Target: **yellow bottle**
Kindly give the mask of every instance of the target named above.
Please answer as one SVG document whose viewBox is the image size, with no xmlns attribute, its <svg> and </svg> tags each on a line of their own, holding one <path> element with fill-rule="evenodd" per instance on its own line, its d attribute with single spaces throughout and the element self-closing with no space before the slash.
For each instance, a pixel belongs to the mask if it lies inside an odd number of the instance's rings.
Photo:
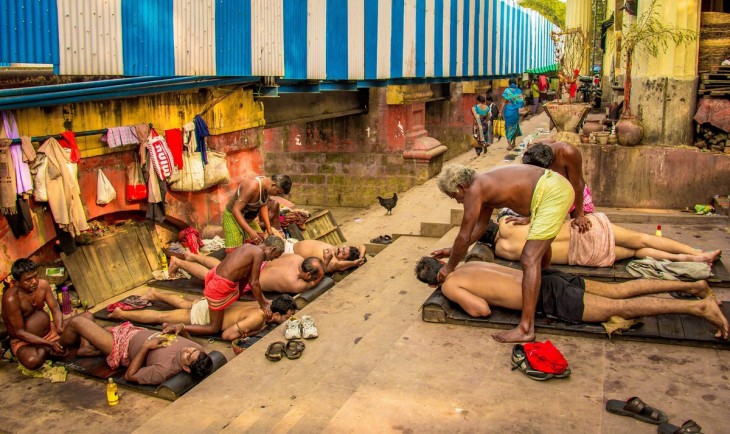
<svg viewBox="0 0 730 434">
<path fill-rule="evenodd" d="M 166 256 L 164 252 L 162 253 L 161 254 L 161 261 L 163 271 L 168 269 L 168 265 Z"/>
<path fill-rule="evenodd" d="M 106 391 L 108 403 L 109 406 L 114 406 L 118 404 L 119 398 L 117 388 L 117 386 L 112 378 L 108 378 L 108 383 L 106 387 Z"/>
<path fill-rule="evenodd" d="M 658 237 L 662 237 L 662 234 L 661 225 L 658 225 L 656 230 L 655 235 Z"/>
</svg>

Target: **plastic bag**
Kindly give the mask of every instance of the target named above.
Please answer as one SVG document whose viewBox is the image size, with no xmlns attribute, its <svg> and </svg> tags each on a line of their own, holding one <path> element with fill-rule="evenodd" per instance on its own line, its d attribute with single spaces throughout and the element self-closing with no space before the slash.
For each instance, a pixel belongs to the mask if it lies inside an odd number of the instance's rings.
<svg viewBox="0 0 730 434">
<path fill-rule="evenodd" d="M 207 188 L 223 183 L 228 183 L 230 176 L 226 163 L 226 154 L 214 151 L 207 151 L 208 164 L 204 166 L 204 187 Z"/>
<path fill-rule="evenodd" d="M 493 120 L 493 135 L 496 137 L 503 137 L 506 135 L 505 120 L 501 118 Z"/>
<path fill-rule="evenodd" d="M 190 192 L 202 190 L 205 188 L 205 174 L 201 154 L 198 152 L 183 151 L 183 167 L 180 172 L 180 176 L 178 180 L 169 184 L 171 191 L 186 191 Z"/>
<path fill-rule="evenodd" d="M 137 201 L 146 199 L 148 193 L 146 184 L 142 173 L 140 165 L 135 155 L 135 161 L 127 169 L 127 177 L 126 196 L 128 201 Z"/>
<path fill-rule="evenodd" d="M 38 153 L 32 165 L 31 170 L 33 174 L 33 185 L 34 183 L 33 197 L 36 202 L 47 202 L 48 198 L 46 184 L 46 171 L 48 163 L 47 156 L 43 153 Z"/>
<path fill-rule="evenodd" d="M 96 203 L 100 205 L 104 205 L 109 203 L 113 201 L 116 197 L 116 192 L 113 186 L 101 169 L 98 169 L 97 176 L 97 196 Z"/>
</svg>

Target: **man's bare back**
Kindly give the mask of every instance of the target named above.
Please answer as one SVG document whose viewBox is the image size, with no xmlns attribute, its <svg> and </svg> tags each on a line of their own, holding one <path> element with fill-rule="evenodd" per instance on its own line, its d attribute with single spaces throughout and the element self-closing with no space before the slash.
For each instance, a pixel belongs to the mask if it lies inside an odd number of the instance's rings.
<svg viewBox="0 0 730 434">
<path fill-rule="evenodd" d="M 285 293 L 301 293 L 319 283 L 324 274 L 324 269 L 321 267 L 321 273 L 318 279 L 313 282 L 307 282 L 301 276 L 301 268 L 305 258 L 296 254 L 287 254 L 268 262 L 262 271 L 259 280 L 263 291 Z"/>
<path fill-rule="evenodd" d="M 527 165 L 509 165 L 493 169 L 475 176 L 472 187 L 464 199 L 465 207 L 469 198 L 477 199 L 479 205 L 491 208 L 510 208 L 522 215 L 530 215 L 530 207 L 534 190 L 539 179 L 545 173 L 545 169 Z"/>
<path fill-rule="evenodd" d="M 227 254 L 223 261 L 218 264 L 215 272 L 220 276 L 234 282 L 240 282 L 242 286 L 249 282 L 249 277 L 251 276 L 252 266 L 256 263 L 261 264 L 264 259 L 264 252 L 258 247 L 250 245 L 244 245 Z"/>
<path fill-rule="evenodd" d="M 469 262 L 458 266 L 458 273 L 450 273 L 442 285 L 442 289 L 445 293 L 454 288 L 462 288 L 486 300 L 491 305 L 517 310 L 522 309 L 522 294 L 521 290 L 522 272 L 518 270 L 491 263 Z M 474 282 L 480 282 L 476 286 Z"/>
</svg>

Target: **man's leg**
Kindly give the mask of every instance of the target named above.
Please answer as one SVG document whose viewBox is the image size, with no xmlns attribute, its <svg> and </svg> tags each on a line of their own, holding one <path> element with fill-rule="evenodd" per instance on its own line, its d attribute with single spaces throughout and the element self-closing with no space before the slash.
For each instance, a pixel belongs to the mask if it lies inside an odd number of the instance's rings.
<svg viewBox="0 0 730 434">
<path fill-rule="evenodd" d="M 82 337 L 89 341 L 89 343 L 106 355 L 111 353 L 113 345 L 113 338 L 111 334 L 98 325 L 92 320 L 85 316 L 75 316 L 67 323 L 61 336 L 61 345 L 65 347 L 73 345 Z"/>
<path fill-rule="evenodd" d="M 113 312 L 109 316 L 116 319 L 120 319 L 137 323 L 150 324 L 177 323 L 190 324 L 190 309 L 179 309 L 166 311 L 162 311 L 147 309 L 125 311 L 119 308 L 115 308 Z"/>
<path fill-rule="evenodd" d="M 150 288 L 147 292 L 142 298 L 151 301 L 160 301 L 178 309 L 191 309 L 195 301 L 186 298 L 180 295 L 157 292 L 154 288 Z"/>
<path fill-rule="evenodd" d="M 545 256 L 549 251 L 553 238 L 546 240 L 527 240 L 520 258 L 520 261 L 523 272 L 522 287 L 522 312 L 520 322 L 516 328 L 498 333 L 493 335 L 494 339 L 500 342 L 528 342 L 534 340 L 534 319 L 541 281 L 541 264 Z"/>
<path fill-rule="evenodd" d="M 588 293 L 612 299 L 626 299 L 639 296 L 677 291 L 685 292 L 701 298 L 705 298 L 713 294 L 705 280 L 693 282 L 640 279 L 636 279 L 616 284 L 585 280 L 585 291 Z"/>
<path fill-rule="evenodd" d="M 623 300 L 617 300 L 586 293 L 584 297 L 584 312 L 582 317 L 585 322 L 602 322 L 607 320 L 612 316 L 618 316 L 628 319 L 639 317 L 673 313 L 684 313 L 702 317 L 719 329 L 715 336 L 727 339 L 730 329 L 728 322 L 715 302 L 710 299 L 695 301 L 680 300 L 651 297 L 640 297 Z"/>
<path fill-rule="evenodd" d="M 204 281 L 206 275 L 211 268 L 221 262 L 215 258 L 190 253 L 186 253 L 186 258 L 190 257 L 194 257 L 206 258 L 205 263 L 213 263 L 207 259 L 210 259 L 216 261 L 214 266 L 208 267 L 206 265 L 199 263 L 197 258 L 196 258 L 194 262 L 190 260 L 182 260 L 171 256 L 168 271 L 171 276 L 175 274 L 178 269 L 183 269 L 193 276 Z"/>
<path fill-rule="evenodd" d="M 34 370 L 40 368 L 51 353 L 49 348 L 29 344 L 18 349 L 15 354 L 21 364 L 27 369 Z"/>
<path fill-rule="evenodd" d="M 280 215 L 280 205 L 278 201 L 270 199 L 267 204 L 269 219 L 271 227 L 281 232 Z"/>
<path fill-rule="evenodd" d="M 704 252 L 693 248 L 683 243 L 664 237 L 659 237 L 652 235 L 634 231 L 612 224 L 614 233 L 616 246 L 624 247 L 635 250 L 635 257 L 640 258 L 651 257 L 658 260 L 665 259 L 673 261 L 696 262 L 713 262 L 721 255 L 721 250 L 717 250 L 709 252 Z"/>
</svg>

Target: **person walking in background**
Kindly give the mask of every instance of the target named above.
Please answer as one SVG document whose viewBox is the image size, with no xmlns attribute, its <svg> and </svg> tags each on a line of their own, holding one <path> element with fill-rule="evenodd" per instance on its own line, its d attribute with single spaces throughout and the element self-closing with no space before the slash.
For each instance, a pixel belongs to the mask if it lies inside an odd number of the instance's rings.
<svg viewBox="0 0 730 434">
<path fill-rule="evenodd" d="M 532 116 L 536 115 L 539 108 L 539 104 L 541 100 L 540 97 L 540 92 L 537 80 L 533 80 L 531 86 L 532 104 L 532 108 L 531 112 Z"/>
<path fill-rule="evenodd" d="M 522 134 L 519 124 L 520 118 L 519 108 L 524 107 L 524 97 L 521 90 L 517 85 L 516 79 L 512 78 L 509 81 L 509 87 L 505 89 L 502 95 L 504 99 L 501 110 L 504 116 L 507 141 L 508 145 L 507 150 L 512 150 L 515 146 L 517 137 Z"/>
<path fill-rule="evenodd" d="M 483 150 L 486 154 L 486 148 L 492 143 L 487 141 L 489 134 L 489 126 L 491 119 L 489 106 L 486 102 L 486 98 L 482 95 L 476 95 L 477 104 L 473 106 L 471 111 L 474 119 L 473 126 L 474 136 L 477 142 L 475 147 L 475 151 L 478 158 Z"/>
</svg>

